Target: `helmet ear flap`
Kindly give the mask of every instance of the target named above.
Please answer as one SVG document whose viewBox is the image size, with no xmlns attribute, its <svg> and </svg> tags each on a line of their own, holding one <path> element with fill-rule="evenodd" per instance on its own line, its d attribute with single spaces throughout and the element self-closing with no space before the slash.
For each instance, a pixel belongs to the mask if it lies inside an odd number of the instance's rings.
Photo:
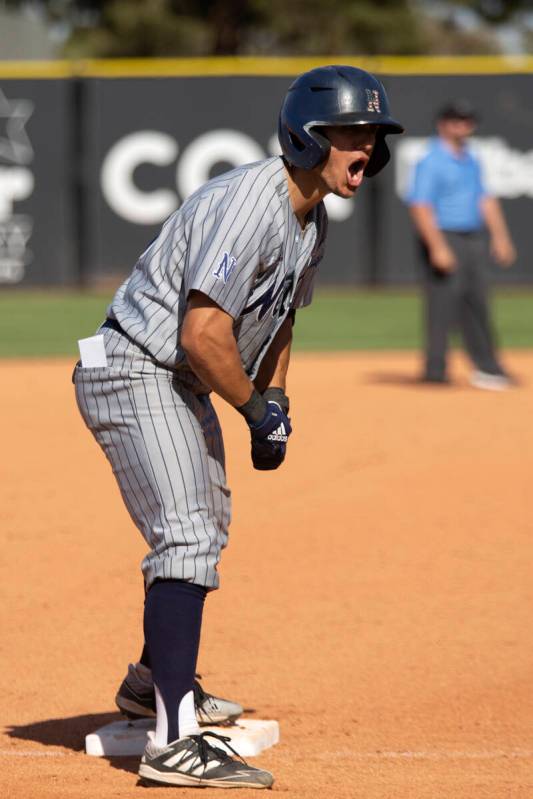
<svg viewBox="0 0 533 799">
<path fill-rule="evenodd" d="M 330 140 L 321 131 L 320 125 L 309 129 L 309 134 L 318 145 L 320 151 L 317 155 L 317 159 L 313 166 L 313 167 L 318 165 L 327 159 L 331 148 Z"/>
<path fill-rule="evenodd" d="M 369 160 L 364 173 L 366 177 L 373 177 L 383 169 L 390 159 L 390 152 L 385 139 L 385 133 L 382 131 L 378 131 L 374 148 L 370 160 Z"/>
<path fill-rule="evenodd" d="M 280 116 L 279 125 L 279 140 L 285 157 L 291 164 L 307 170 L 313 169 L 327 158 L 331 147 L 329 139 L 320 132 L 320 125 L 309 129 L 304 125 L 296 132 L 291 125 L 286 124 L 281 114 Z"/>
<path fill-rule="evenodd" d="M 303 152 L 305 149 L 305 144 L 292 130 L 288 129 L 288 136 L 291 144 L 295 151 L 299 152 Z"/>
</svg>

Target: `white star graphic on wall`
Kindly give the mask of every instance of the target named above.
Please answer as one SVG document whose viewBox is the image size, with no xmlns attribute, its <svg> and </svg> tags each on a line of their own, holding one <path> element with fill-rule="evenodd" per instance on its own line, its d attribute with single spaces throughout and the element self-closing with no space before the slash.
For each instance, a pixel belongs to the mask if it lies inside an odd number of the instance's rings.
<svg viewBox="0 0 533 799">
<path fill-rule="evenodd" d="M 0 90 L 0 160 L 16 164 L 27 164 L 32 161 L 34 153 L 31 143 L 25 131 L 25 126 L 34 109 L 34 103 L 26 99 L 8 100 L 1 88 Z"/>
</svg>

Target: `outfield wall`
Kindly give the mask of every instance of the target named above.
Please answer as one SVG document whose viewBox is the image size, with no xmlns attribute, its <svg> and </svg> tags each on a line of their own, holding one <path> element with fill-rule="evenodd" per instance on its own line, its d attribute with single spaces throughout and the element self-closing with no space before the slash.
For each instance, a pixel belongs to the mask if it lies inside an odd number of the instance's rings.
<svg viewBox="0 0 533 799">
<path fill-rule="evenodd" d="M 294 75 L 329 59 L 193 59 L 34 64 L 0 63 L 0 285 L 64 285 L 116 279 L 128 271 L 167 215 L 202 182 L 227 168 L 278 152 L 276 123 L 279 105 Z M 491 270 L 495 282 L 533 283 L 529 246 L 533 203 L 533 58 L 511 61 L 499 58 L 359 59 L 337 58 L 378 72 L 387 87 L 395 116 L 407 126 L 405 136 L 388 138 L 393 154 L 392 164 L 378 177 L 366 182 L 355 200 L 327 199 L 331 233 L 320 281 L 333 284 L 410 284 L 417 278 L 415 243 L 403 198 L 414 163 L 422 154 L 432 131 L 433 112 L 446 100 L 467 96 L 481 112 L 482 123 L 473 144 L 481 157 L 489 187 L 502 201 L 520 256 L 512 271 Z"/>
</svg>

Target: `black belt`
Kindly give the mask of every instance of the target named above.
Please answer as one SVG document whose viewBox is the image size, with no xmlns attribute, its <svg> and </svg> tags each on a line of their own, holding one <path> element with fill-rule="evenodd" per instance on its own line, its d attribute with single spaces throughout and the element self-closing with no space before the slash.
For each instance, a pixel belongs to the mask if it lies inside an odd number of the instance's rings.
<svg viewBox="0 0 533 799">
<path fill-rule="evenodd" d="M 113 330 L 121 335 L 137 348 L 143 352 L 150 360 L 155 361 L 152 355 L 147 348 L 136 341 L 124 330 L 116 319 L 107 318 L 100 327 L 100 329 L 104 328 L 108 328 Z"/>
<path fill-rule="evenodd" d="M 148 357 L 151 357 L 149 352 L 145 348 L 139 344 L 124 330 L 116 319 L 107 318 L 101 326 L 101 328 L 108 328 L 113 330 L 121 335 L 148 355 Z"/>
<path fill-rule="evenodd" d="M 174 373 L 174 369 L 162 364 L 158 364 L 151 353 L 145 347 L 134 340 L 129 334 L 125 332 L 116 319 L 107 318 L 100 327 L 100 329 L 105 328 L 111 329 L 120 334 L 132 343 L 136 347 L 142 351 L 152 362 L 157 364 L 161 368 Z M 205 391 L 203 390 L 199 393 L 189 386 L 189 390 L 190 390 L 197 394 L 197 396 L 207 395 L 211 392 L 209 390 Z"/>
<path fill-rule="evenodd" d="M 449 230 L 443 229 L 444 233 L 452 234 L 467 238 L 470 237 L 474 237 L 478 236 L 483 235 L 483 229 L 469 230 Z"/>
<path fill-rule="evenodd" d="M 116 319 L 107 318 L 101 326 L 103 328 L 109 328 L 114 330 L 119 333 L 128 337 L 129 338 Z"/>
</svg>

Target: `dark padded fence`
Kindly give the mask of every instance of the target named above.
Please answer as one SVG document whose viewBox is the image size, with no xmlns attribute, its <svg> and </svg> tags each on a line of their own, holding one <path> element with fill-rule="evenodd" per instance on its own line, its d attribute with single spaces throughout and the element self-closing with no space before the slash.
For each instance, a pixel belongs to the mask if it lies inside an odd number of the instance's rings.
<svg viewBox="0 0 533 799">
<path fill-rule="evenodd" d="M 130 270 L 138 255 L 155 236 L 163 219 L 199 184 L 227 168 L 277 152 L 276 125 L 278 109 L 291 77 L 213 77 L 13 79 L 0 79 L 0 285 L 64 285 L 115 280 Z M 411 171 L 431 135 L 434 111 L 443 102 L 454 97 L 468 97 L 479 109 L 483 121 L 473 144 L 482 158 L 489 186 L 501 199 L 519 251 L 519 262 L 509 273 L 494 269 L 494 279 L 511 283 L 533 283 L 533 270 L 529 253 L 533 190 L 533 74 L 505 74 L 497 75 L 382 75 L 396 116 L 408 129 L 403 137 L 389 137 L 394 159 L 379 177 L 366 181 L 355 200 L 329 199 L 330 233 L 326 257 L 321 272 L 321 283 L 334 285 L 409 284 L 416 279 L 416 254 L 413 234 L 403 198 Z"/>
<path fill-rule="evenodd" d="M 38 284 L 70 285 L 79 279 L 79 256 L 77 244 L 78 225 L 81 221 L 77 212 L 75 186 L 77 157 L 75 137 L 75 85 L 71 80 L 0 80 L 0 285 Z"/>
</svg>

